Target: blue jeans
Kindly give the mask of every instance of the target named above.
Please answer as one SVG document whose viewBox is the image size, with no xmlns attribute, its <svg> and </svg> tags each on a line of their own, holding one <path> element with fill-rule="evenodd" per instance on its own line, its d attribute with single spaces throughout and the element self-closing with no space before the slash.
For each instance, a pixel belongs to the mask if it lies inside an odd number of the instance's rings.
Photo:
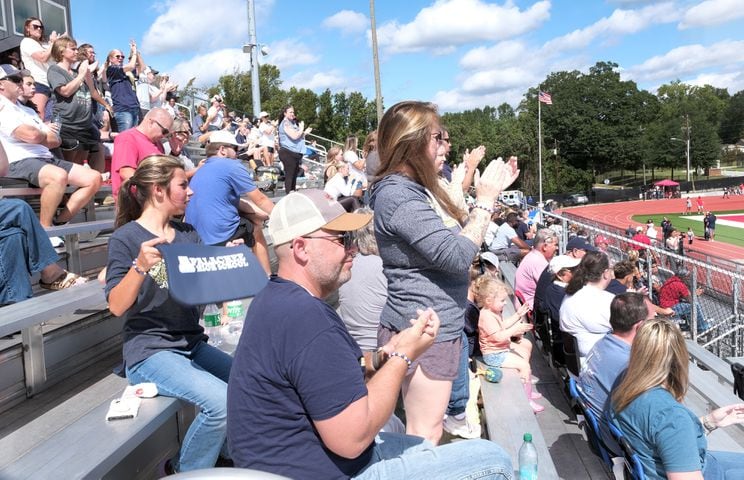
<svg viewBox="0 0 744 480">
<path fill-rule="evenodd" d="M 744 453 L 713 451 L 708 451 L 706 454 L 705 464 L 703 470 L 703 475 L 705 480 L 738 480 L 744 478 Z"/>
<path fill-rule="evenodd" d="M 192 352 L 160 351 L 132 367 L 127 368 L 127 377 L 131 384 L 146 382 L 156 383 L 160 394 L 182 399 L 198 406 L 200 411 L 187 431 L 182 444 L 178 461 L 175 466 L 177 471 L 187 471 L 214 467 L 226 440 L 227 414 L 226 400 L 227 384 L 232 363 L 232 357 L 218 349 L 201 341 Z"/>
<path fill-rule="evenodd" d="M 53 248 L 45 231 L 41 225 L 32 208 L 24 200 L 1 198 L 0 203 L 0 305 L 14 303 L 31 298 L 33 294 L 30 279 L 31 274 L 39 272 L 58 260 L 58 256 Z"/>
<path fill-rule="evenodd" d="M 679 316 L 687 320 L 690 325 L 692 321 L 691 314 L 692 308 L 690 303 L 684 302 L 680 302 L 670 308 Z M 699 303 L 695 304 L 697 327 L 697 331 L 700 332 L 705 330 L 710 327 L 704 316 Z"/>
<path fill-rule="evenodd" d="M 447 415 L 457 415 L 465 412 L 467 403 L 469 398 L 469 370 L 468 365 L 469 355 L 469 346 L 467 337 L 463 330 L 461 342 L 461 346 L 460 364 L 458 370 L 458 375 L 453 382 L 449 403 L 446 412 Z"/>
<path fill-rule="evenodd" d="M 451 480 L 466 479 L 497 479 L 508 480 L 513 478 L 513 469 L 510 456 L 496 443 L 480 439 L 460 441 L 436 447 L 425 439 L 413 436 L 381 432 L 376 438 L 372 459 L 369 465 L 353 478 L 360 480 L 404 479 L 409 480 L 428 480 L 439 478 Z"/>
<path fill-rule="evenodd" d="M 114 118 L 116 122 L 117 126 L 118 132 L 122 132 L 131 128 L 137 125 L 140 121 L 140 117 L 139 108 L 135 110 L 116 110 L 114 114 Z"/>
</svg>

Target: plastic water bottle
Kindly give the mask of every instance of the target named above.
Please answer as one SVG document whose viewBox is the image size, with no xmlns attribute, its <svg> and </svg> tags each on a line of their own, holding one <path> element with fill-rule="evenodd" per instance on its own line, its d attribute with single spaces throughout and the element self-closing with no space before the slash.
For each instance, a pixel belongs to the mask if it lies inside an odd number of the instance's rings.
<svg viewBox="0 0 744 480">
<path fill-rule="evenodd" d="M 524 442 L 519 451 L 518 457 L 519 461 L 519 474 L 520 480 L 537 480 L 538 476 L 538 459 L 536 450 L 534 445 L 532 442 L 532 435 L 529 433 L 525 433 L 523 437 Z"/>
<path fill-rule="evenodd" d="M 221 313 L 219 308 L 214 304 L 210 304 L 205 307 L 203 314 L 203 320 L 205 332 L 209 336 L 208 343 L 216 347 L 222 343 L 222 338 L 220 329 L 221 327 Z"/>
</svg>

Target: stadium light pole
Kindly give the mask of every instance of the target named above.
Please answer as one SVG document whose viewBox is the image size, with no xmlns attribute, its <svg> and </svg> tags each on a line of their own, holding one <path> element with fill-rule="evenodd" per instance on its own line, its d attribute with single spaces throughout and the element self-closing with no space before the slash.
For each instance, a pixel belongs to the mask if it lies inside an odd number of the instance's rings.
<svg viewBox="0 0 744 480">
<path fill-rule="evenodd" d="M 251 65 L 251 70 L 252 102 L 254 118 L 258 118 L 261 111 L 261 105 L 259 79 L 259 72 L 258 55 L 260 46 L 257 41 L 256 32 L 255 11 L 254 0 L 248 0 L 248 18 L 249 44 L 242 48 L 245 53 L 250 53 Z"/>
</svg>

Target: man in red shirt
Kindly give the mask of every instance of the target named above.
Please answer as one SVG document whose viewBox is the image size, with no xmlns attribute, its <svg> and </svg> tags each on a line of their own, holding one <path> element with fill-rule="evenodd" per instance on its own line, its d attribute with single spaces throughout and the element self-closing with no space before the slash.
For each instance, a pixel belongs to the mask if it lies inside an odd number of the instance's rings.
<svg viewBox="0 0 744 480">
<path fill-rule="evenodd" d="M 112 191 L 114 198 L 117 198 L 120 185 L 133 174 L 139 163 L 146 157 L 151 155 L 164 154 L 164 149 L 161 141 L 170 135 L 170 129 L 174 119 L 164 108 L 153 108 L 145 116 L 140 124 L 117 135 L 114 140 L 114 150 L 111 169 Z"/>
<path fill-rule="evenodd" d="M 691 322 L 692 302 L 691 293 L 688 287 L 683 280 L 689 278 L 689 271 L 682 269 L 676 274 L 669 278 L 661 287 L 659 291 L 659 306 L 663 308 L 671 308 L 676 314 L 684 319 L 689 323 Z M 705 331 L 710 327 L 703 314 L 699 301 L 694 304 L 696 313 L 697 327 L 698 332 Z M 696 292 L 698 296 L 702 294 L 702 289 L 698 288 Z"/>
</svg>

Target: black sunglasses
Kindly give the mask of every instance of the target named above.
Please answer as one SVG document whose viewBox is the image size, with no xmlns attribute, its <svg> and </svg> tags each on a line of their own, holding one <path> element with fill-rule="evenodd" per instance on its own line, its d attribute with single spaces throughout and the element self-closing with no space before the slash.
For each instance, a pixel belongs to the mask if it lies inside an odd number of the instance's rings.
<svg viewBox="0 0 744 480">
<path fill-rule="evenodd" d="M 166 128 L 156 120 L 155 119 L 151 119 L 151 121 L 155 123 L 160 127 L 162 135 L 164 136 L 168 136 L 170 134 L 170 130 L 167 128 Z"/>
<path fill-rule="evenodd" d="M 114 58 L 121 59 L 126 58 L 122 55 L 114 55 Z"/>
<path fill-rule="evenodd" d="M 42 25 L 30 24 L 30 27 L 34 29 L 35 30 L 44 30 L 44 26 Z"/>
<path fill-rule="evenodd" d="M 314 236 L 308 235 L 303 236 L 300 238 L 319 239 L 323 239 L 328 240 L 343 246 L 346 251 L 351 250 L 354 244 L 351 232 L 344 232 L 343 234 L 335 235 Z"/>
</svg>

